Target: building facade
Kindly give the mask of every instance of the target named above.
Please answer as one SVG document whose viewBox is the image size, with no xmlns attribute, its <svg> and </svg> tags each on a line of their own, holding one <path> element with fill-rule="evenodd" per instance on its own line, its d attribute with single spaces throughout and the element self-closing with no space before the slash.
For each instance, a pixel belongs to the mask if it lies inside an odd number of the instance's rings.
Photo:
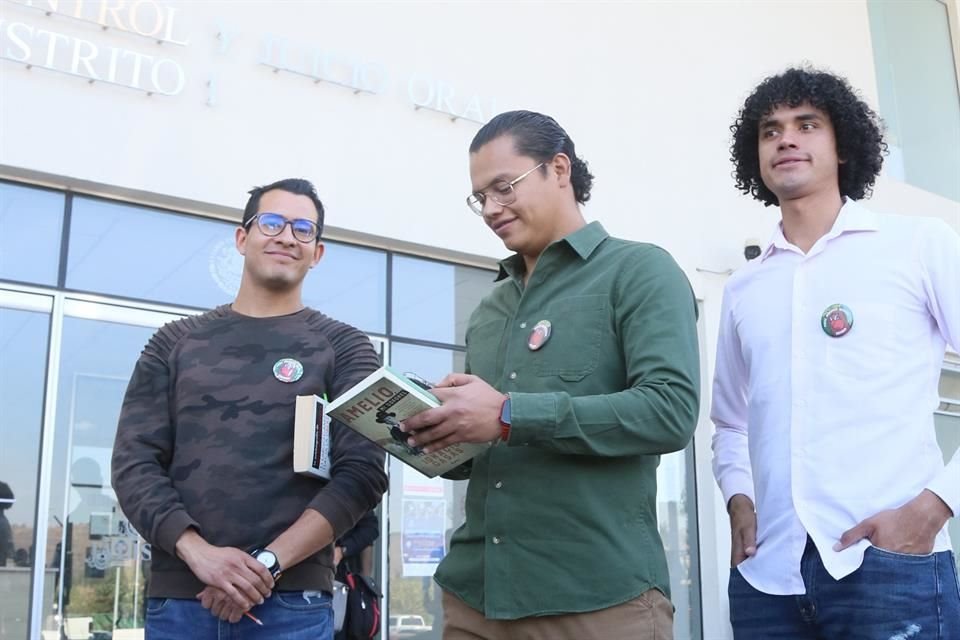
<svg viewBox="0 0 960 640">
<path fill-rule="evenodd" d="M 567 129 L 598 179 L 585 215 L 618 236 L 660 244 L 677 257 L 699 300 L 704 389 L 700 424 L 690 447 L 661 460 L 658 513 L 671 571 L 678 640 L 729 639 L 726 602 L 730 539 L 725 509 L 710 472 L 710 390 L 721 293 L 728 274 L 743 264 L 744 244 L 764 244 L 779 216 L 732 189 L 728 128 L 747 93 L 765 76 L 804 61 L 846 75 L 887 122 L 891 153 L 870 205 L 878 210 L 940 217 L 960 231 L 960 121 L 958 0 L 741 3 L 737 2 L 553 3 L 199 3 L 156 0 L 3 0 L 0 4 L 0 477 L 15 493 L 7 509 L 16 551 L 0 569 L 0 639 L 142 638 L 143 598 L 150 551 L 124 521 L 109 483 L 109 455 L 122 395 L 136 358 L 151 333 L 164 322 L 231 300 L 239 283 L 240 263 L 232 238 L 248 188 L 284 177 L 310 178 L 327 207 L 327 255 L 306 281 L 305 302 L 368 333 L 387 362 L 432 380 L 463 367 L 465 321 L 492 283 L 502 244 L 463 203 L 469 189 L 467 146 L 481 124 L 500 111 L 523 107 L 551 114 Z M 375 562 L 390 616 L 420 616 L 432 630 L 419 637 L 439 638 L 439 597 L 430 577 L 462 515 L 464 483 L 427 479 L 392 461 Z M 960 358 L 948 353 L 942 379 L 937 433 L 948 457 L 960 442 Z"/>
</svg>

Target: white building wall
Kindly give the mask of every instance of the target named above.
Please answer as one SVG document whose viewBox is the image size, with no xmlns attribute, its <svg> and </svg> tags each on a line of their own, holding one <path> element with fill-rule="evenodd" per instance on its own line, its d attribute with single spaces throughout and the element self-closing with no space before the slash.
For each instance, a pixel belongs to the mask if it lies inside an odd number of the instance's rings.
<svg viewBox="0 0 960 640">
<path fill-rule="evenodd" d="M 593 198 L 584 211 L 615 235 L 658 243 L 675 254 L 703 303 L 705 370 L 712 371 L 721 292 L 727 270 L 741 265 L 744 238 L 767 239 L 779 215 L 735 191 L 730 173 L 728 128 L 745 96 L 765 76 L 804 61 L 844 74 L 875 106 L 877 91 L 866 2 L 860 1 L 569 3 L 132 2 L 2 1 L 0 9 L 0 95 L 0 175 L 228 217 L 236 216 L 250 186 L 297 175 L 314 180 L 328 209 L 329 235 L 488 265 L 505 254 L 502 245 L 463 204 L 469 189 L 466 148 L 480 124 L 415 106 L 414 102 L 484 121 L 500 110 L 527 108 L 551 114 L 568 130 L 596 176 Z M 705 420 L 697 436 L 705 629 L 711 639 L 724 624 L 729 541 L 725 510 L 709 471 L 710 426 Z M 942 217 L 960 230 L 960 204 L 895 181 L 881 179 L 873 199 L 875 208 Z M 325 79 L 377 89 L 370 94 L 269 67 L 261 59 L 311 72 L 307 60 L 316 52 L 330 56 Z M 281 63 L 276 37 L 285 40 L 289 58 Z M 956 15 L 959 1 L 948 0 Z"/>
<path fill-rule="evenodd" d="M 413 80 L 413 97 L 463 111 L 476 95 L 485 120 L 493 109 L 532 108 L 552 114 L 568 129 L 597 176 L 594 199 L 585 211 L 615 234 L 658 242 L 669 248 L 692 275 L 696 266 L 727 268 L 737 264 L 745 235 L 765 235 L 777 216 L 741 196 L 731 187 L 727 129 L 744 96 L 763 76 L 804 60 L 845 74 L 874 103 L 876 90 L 865 2 L 659 2 L 628 4 L 343 3 L 99 2 L 33 1 L 31 10 L 17 0 L 0 6 L 0 56 L 29 59 L 34 68 L 3 60 L 0 112 L 0 163 L 10 173 L 30 171 L 51 175 L 58 184 L 92 183 L 108 191 L 131 190 L 151 199 L 182 199 L 219 212 L 243 204 L 245 188 L 280 176 L 301 175 L 315 180 L 328 207 L 331 227 L 482 256 L 500 257 L 503 248 L 462 205 L 469 188 L 466 148 L 479 124 L 412 107 L 408 81 Z M 287 41 L 289 66 L 304 66 L 312 50 L 335 55 L 329 77 L 351 83 L 354 63 L 368 64 L 374 84 L 384 70 L 391 82 L 374 96 L 259 65 L 271 36 Z M 133 52 L 172 61 L 160 64 L 160 90 L 177 87 L 176 67 L 183 72 L 183 90 L 176 96 L 155 95 L 47 71 L 41 65 L 107 77 L 111 48 L 122 48 L 115 78 L 133 85 Z M 35 10 L 52 6 L 112 25 L 110 29 Z M 162 44 L 117 28 L 159 32 L 188 45 Z M 915 198 L 910 188 L 900 200 L 881 185 L 876 198 L 883 203 Z M 153 64 L 144 59 L 138 85 L 150 89 Z M 61 33 L 50 57 L 50 37 L 41 31 Z M 937 202 L 928 208 L 935 213 L 951 204 Z"/>
</svg>

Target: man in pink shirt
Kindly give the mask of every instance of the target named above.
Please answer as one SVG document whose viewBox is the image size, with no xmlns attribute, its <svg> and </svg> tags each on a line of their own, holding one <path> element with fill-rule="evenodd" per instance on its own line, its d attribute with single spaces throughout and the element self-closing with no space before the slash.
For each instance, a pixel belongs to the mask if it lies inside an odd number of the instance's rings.
<svg viewBox="0 0 960 640">
<path fill-rule="evenodd" d="M 713 395 L 714 471 L 729 510 L 732 534 L 730 613 L 735 639 L 844 640 L 960 638 L 960 592 L 946 522 L 960 510 L 960 453 L 945 465 L 937 444 L 933 416 L 938 403 L 937 386 L 946 346 L 960 344 L 960 236 L 941 220 L 875 213 L 856 201 L 870 195 L 886 150 L 879 119 L 842 78 L 812 69 L 791 69 L 763 81 L 746 101 L 733 126 L 732 152 L 737 188 L 767 205 L 780 206 L 781 222 L 761 255 L 731 277 L 724 290 Z"/>
</svg>

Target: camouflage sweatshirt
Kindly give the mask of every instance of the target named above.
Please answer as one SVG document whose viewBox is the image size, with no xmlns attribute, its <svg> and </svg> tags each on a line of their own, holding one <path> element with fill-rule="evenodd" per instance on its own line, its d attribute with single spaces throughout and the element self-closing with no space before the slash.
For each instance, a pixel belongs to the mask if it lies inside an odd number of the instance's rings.
<svg viewBox="0 0 960 640">
<path fill-rule="evenodd" d="M 193 526 L 211 544 L 245 549 L 265 545 L 294 523 L 307 508 L 315 509 L 331 523 L 336 537 L 348 532 L 355 522 L 379 502 L 387 484 L 382 450 L 351 430 L 335 422 L 331 431 L 331 480 L 326 482 L 292 473 L 295 395 L 325 393 L 332 399 L 377 368 L 379 360 L 368 338 L 358 330 L 309 308 L 281 317 L 257 318 L 239 315 L 226 304 L 210 312 L 169 323 L 155 333 L 137 361 L 122 406 L 112 459 L 112 481 L 121 507 L 131 523 L 152 546 L 150 597 L 193 598 L 204 586 L 175 554 L 175 542 L 186 529 Z M 285 567 L 279 589 L 332 590 L 332 545 L 294 567 Z M 293 382 L 282 382 L 274 372 L 275 364 L 288 357 L 302 364 L 302 377 Z"/>
</svg>

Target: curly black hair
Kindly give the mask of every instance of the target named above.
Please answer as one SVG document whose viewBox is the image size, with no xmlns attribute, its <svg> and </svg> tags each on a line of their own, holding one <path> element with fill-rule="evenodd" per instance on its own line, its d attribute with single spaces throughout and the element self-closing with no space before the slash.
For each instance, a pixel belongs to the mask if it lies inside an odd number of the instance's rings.
<svg viewBox="0 0 960 640">
<path fill-rule="evenodd" d="M 780 106 L 796 107 L 806 102 L 829 116 L 835 132 L 838 157 L 843 161 L 839 168 L 839 188 L 841 195 L 857 199 L 869 196 L 882 165 L 887 146 L 883 139 L 883 124 L 875 112 L 861 99 L 844 78 L 814 68 L 790 68 L 781 74 L 768 77 L 762 81 L 748 98 L 730 129 L 732 134 L 731 159 L 734 165 L 736 188 L 769 206 L 779 204 L 778 197 L 768 189 L 761 179 L 758 151 L 759 122 Z"/>
</svg>

